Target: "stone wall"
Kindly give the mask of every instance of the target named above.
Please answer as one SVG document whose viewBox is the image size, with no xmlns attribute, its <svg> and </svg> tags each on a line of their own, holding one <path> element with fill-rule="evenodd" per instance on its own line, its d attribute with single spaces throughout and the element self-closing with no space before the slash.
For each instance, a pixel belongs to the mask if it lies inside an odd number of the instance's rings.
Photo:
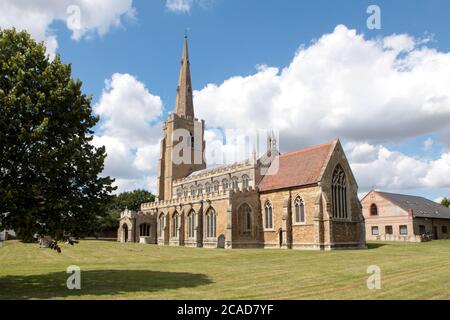
<svg viewBox="0 0 450 320">
<path fill-rule="evenodd" d="M 329 248 L 366 248 L 365 225 L 361 202 L 358 197 L 358 186 L 348 161 L 346 157 L 340 142 L 337 142 L 329 158 L 327 166 L 323 169 L 322 178 L 320 184 L 323 194 L 325 200 L 322 207 L 325 224 L 325 236 L 330 235 L 330 239 L 325 241 L 325 246 Z M 339 164 L 344 172 L 346 177 L 347 191 L 348 219 L 338 219 L 333 216 L 331 198 L 332 200 L 332 178 L 335 169 Z"/>
<path fill-rule="evenodd" d="M 261 210 L 263 235 L 262 240 L 266 248 L 300 248 L 307 249 L 315 247 L 315 227 L 314 223 L 315 207 L 315 203 L 317 198 L 320 193 L 320 188 L 317 186 L 299 188 L 300 187 L 261 193 L 260 204 Z M 295 198 L 301 197 L 305 205 L 305 223 L 295 223 Z M 273 217 L 273 229 L 265 229 L 265 208 L 268 201 L 272 205 Z"/>
</svg>

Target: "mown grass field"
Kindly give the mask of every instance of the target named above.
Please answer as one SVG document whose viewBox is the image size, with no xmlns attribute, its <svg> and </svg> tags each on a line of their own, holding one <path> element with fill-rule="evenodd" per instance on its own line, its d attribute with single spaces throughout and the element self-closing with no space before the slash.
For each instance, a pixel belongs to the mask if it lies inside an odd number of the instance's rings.
<svg viewBox="0 0 450 320">
<path fill-rule="evenodd" d="M 450 241 L 436 241 L 419 244 L 385 243 L 371 243 L 368 250 L 349 251 L 315 252 L 284 250 L 229 250 L 184 248 L 96 241 L 83 241 L 74 246 L 63 246 L 61 255 L 49 249 L 41 249 L 35 244 L 25 244 L 15 241 L 10 241 L 0 248 L 0 299 L 450 299 Z M 81 269 L 81 290 L 68 290 L 66 286 L 66 267 L 77 264 Z M 371 265 L 380 266 L 382 274 L 382 288 L 378 290 L 369 290 L 366 283 L 368 276 L 366 268 Z"/>
</svg>

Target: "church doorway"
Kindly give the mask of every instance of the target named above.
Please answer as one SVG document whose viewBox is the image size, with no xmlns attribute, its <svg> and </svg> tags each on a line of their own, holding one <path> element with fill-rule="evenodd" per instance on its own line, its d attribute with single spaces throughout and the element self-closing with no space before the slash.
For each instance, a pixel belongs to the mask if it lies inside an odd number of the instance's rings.
<svg viewBox="0 0 450 320">
<path fill-rule="evenodd" d="M 128 228 L 127 224 L 124 224 L 123 227 L 123 236 L 124 242 L 128 242 Z"/>
</svg>

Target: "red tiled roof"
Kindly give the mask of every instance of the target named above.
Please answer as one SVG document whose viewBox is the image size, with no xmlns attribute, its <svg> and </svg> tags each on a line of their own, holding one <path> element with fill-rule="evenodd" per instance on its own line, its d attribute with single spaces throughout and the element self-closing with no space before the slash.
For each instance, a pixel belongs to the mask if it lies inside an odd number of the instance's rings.
<svg viewBox="0 0 450 320">
<path fill-rule="evenodd" d="M 335 141 L 329 143 L 292 152 L 280 155 L 278 172 L 273 175 L 266 175 L 259 184 L 259 191 L 268 191 L 272 190 L 313 184 L 319 182 L 321 173 L 334 142 Z M 274 166 L 277 164 L 272 163 L 271 168 Z"/>
</svg>

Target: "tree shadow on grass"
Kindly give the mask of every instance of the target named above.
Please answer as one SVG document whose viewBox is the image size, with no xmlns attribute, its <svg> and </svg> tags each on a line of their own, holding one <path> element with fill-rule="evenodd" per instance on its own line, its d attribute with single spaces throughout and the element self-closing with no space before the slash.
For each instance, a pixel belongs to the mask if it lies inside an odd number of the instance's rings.
<svg viewBox="0 0 450 320">
<path fill-rule="evenodd" d="M 0 277 L 0 299 L 38 299 L 67 298 L 85 295 L 92 295 L 105 296 L 105 298 L 112 298 L 116 295 L 132 293 L 136 294 L 141 293 L 155 292 L 169 289 L 188 288 L 192 288 L 213 283 L 206 275 L 202 274 L 151 271 L 145 270 L 92 270 L 90 271 L 81 271 L 81 290 L 68 290 L 66 282 L 70 275 L 65 272 L 60 272 L 45 274 L 20 276 L 16 275 Z"/>
<path fill-rule="evenodd" d="M 367 243 L 368 250 L 369 249 L 377 249 L 382 247 L 385 246 L 389 245 L 390 244 L 382 243 Z"/>
</svg>

